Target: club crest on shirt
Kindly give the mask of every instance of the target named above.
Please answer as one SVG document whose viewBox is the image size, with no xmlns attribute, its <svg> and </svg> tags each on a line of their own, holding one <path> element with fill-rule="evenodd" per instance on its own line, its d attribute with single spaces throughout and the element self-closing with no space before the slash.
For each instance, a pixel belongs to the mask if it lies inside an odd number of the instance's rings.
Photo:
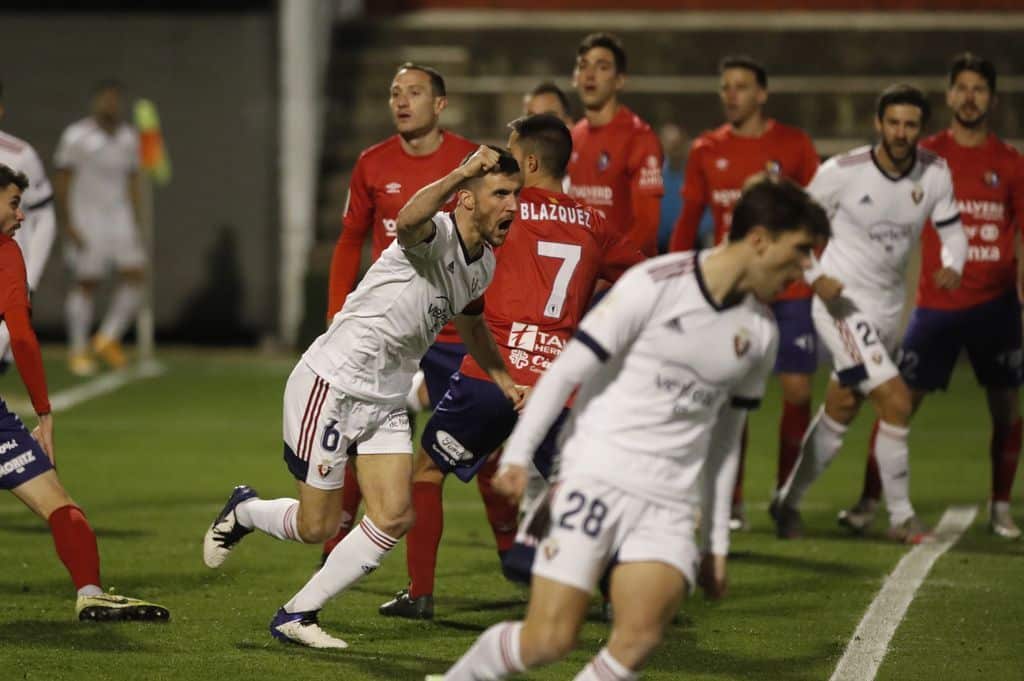
<svg viewBox="0 0 1024 681">
<path fill-rule="evenodd" d="M 915 205 L 919 204 L 923 200 L 924 192 L 923 188 L 919 184 L 915 184 L 911 192 L 911 197 L 915 204 Z"/>
<path fill-rule="evenodd" d="M 385 192 L 388 194 L 397 194 L 401 192 L 402 187 L 401 183 L 397 182 L 389 182 L 385 187 Z"/>
<path fill-rule="evenodd" d="M 609 167 L 611 160 L 610 154 L 606 151 L 602 151 L 599 155 L 597 161 L 597 170 L 603 172 Z"/>
<path fill-rule="evenodd" d="M 542 552 L 546 560 L 551 561 L 556 557 L 560 550 L 557 540 L 550 537 L 545 540 L 541 546 Z"/>
<path fill-rule="evenodd" d="M 749 351 L 751 344 L 749 332 L 745 329 L 741 329 L 734 337 L 733 345 L 735 353 L 737 357 L 742 357 Z"/>
<path fill-rule="evenodd" d="M 330 473 L 333 468 L 328 462 L 322 462 L 317 464 L 317 472 L 321 478 L 326 478 Z"/>
<path fill-rule="evenodd" d="M 765 171 L 770 175 L 776 178 L 780 177 L 782 172 L 781 165 L 777 160 L 768 160 L 765 165 Z"/>
<path fill-rule="evenodd" d="M 715 166 L 717 170 L 723 171 L 729 166 L 729 162 L 727 158 L 721 157 L 723 158 L 718 158 L 715 162 Z"/>
<path fill-rule="evenodd" d="M 988 186 L 994 188 L 998 187 L 1000 183 L 1000 179 L 999 174 L 992 170 L 990 170 L 984 173 L 984 183 Z"/>
<path fill-rule="evenodd" d="M 871 358 L 874 364 L 879 365 L 883 362 L 883 354 L 879 351 L 877 351 L 872 354 Z"/>
</svg>

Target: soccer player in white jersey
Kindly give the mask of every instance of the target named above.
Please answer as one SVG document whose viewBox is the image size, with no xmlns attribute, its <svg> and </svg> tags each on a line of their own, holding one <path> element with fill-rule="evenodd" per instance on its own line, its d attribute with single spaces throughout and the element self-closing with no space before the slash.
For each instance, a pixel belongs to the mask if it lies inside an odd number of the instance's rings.
<svg viewBox="0 0 1024 681">
<path fill-rule="evenodd" d="M 28 177 L 29 185 L 22 198 L 26 219 L 14 237 L 23 252 L 27 274 L 27 282 L 30 295 L 38 286 L 56 236 L 56 220 L 53 204 L 53 191 L 40 158 L 32 146 L 27 142 L 0 130 L 0 163 L 23 173 Z M 0 321 L 0 358 L 10 362 L 10 334 L 5 322 Z M 3 83 L 0 81 L 0 122 L 6 113 L 3 101 Z"/>
<path fill-rule="evenodd" d="M 75 375 L 90 375 L 98 369 L 92 353 L 99 355 L 110 367 L 119 368 L 127 362 L 119 341 L 134 318 L 141 302 L 147 260 L 138 229 L 140 203 L 139 142 L 137 131 L 123 120 L 123 88 L 116 81 L 103 81 L 94 88 L 91 115 L 73 123 L 64 130 L 55 153 L 55 184 L 58 222 L 68 240 L 68 258 L 75 281 L 65 303 L 69 338 L 69 368 Z M 96 289 L 112 268 L 116 270 L 118 282 L 104 320 L 90 343 L 89 334 L 92 327 Z"/>
<path fill-rule="evenodd" d="M 517 211 L 517 198 L 522 182 L 518 164 L 509 152 L 483 145 L 455 170 L 417 192 L 397 215 L 397 240 L 386 248 L 336 315 L 327 331 L 312 343 L 289 377 L 284 396 L 284 459 L 298 483 L 299 499 L 262 500 L 247 486 L 237 486 L 204 538 L 204 562 L 210 567 L 220 566 L 240 539 L 256 528 L 277 539 L 319 544 L 336 533 L 341 521 L 343 475 L 349 456 L 356 454 L 356 471 L 367 509 L 357 530 L 348 534 L 304 587 L 276 613 L 269 628 L 274 638 L 317 648 L 345 648 L 347 644 L 320 629 L 316 613 L 330 599 L 376 568 L 414 522 L 411 504 L 412 446 L 405 402 L 418 363 L 445 324 L 453 319 L 467 349 L 517 408 L 524 394 L 513 382 L 483 318 L 483 293 L 494 275 L 494 248 L 503 244 Z M 457 191 L 457 207 L 450 213 L 438 212 Z"/>
<path fill-rule="evenodd" d="M 697 505 L 705 501 L 707 537 L 712 554 L 727 555 L 729 510 L 745 411 L 757 405 L 775 361 L 779 333 L 767 304 L 809 265 L 816 237 L 827 237 L 829 220 L 802 189 L 787 181 L 762 180 L 749 187 L 737 203 L 728 241 L 709 251 L 676 253 L 652 259 L 630 269 L 582 322 L 573 340 L 540 379 L 502 457 L 496 487 L 517 498 L 525 486 L 530 457 L 574 389 L 581 387 L 563 436 L 561 469 L 549 502 L 550 524 L 537 550 L 526 620 L 493 625 L 445 675 L 428 677 L 448 681 L 496 680 L 563 658 L 574 646 L 595 584 L 614 554 L 619 558 L 611 577 L 611 599 L 616 616 L 607 646 L 575 677 L 576 681 L 630 680 L 650 656 L 696 575 L 699 553 L 694 536 Z M 719 499 L 700 483 L 719 479 L 728 452 L 733 460 Z"/>
<path fill-rule="evenodd" d="M 907 543 L 920 543 L 930 535 L 915 513 L 909 498 L 908 432 L 912 408 L 911 394 L 893 362 L 905 298 L 904 285 L 908 257 L 929 218 L 935 226 L 942 242 L 942 267 L 933 275 L 936 285 L 944 289 L 957 288 L 967 255 L 967 241 L 953 192 L 951 174 L 944 159 L 916 145 L 929 114 L 928 102 L 921 91 L 908 85 L 892 85 L 878 97 L 875 125 L 879 138 L 877 145 L 861 147 L 833 158 L 819 168 L 808 189 L 831 215 L 832 236 L 816 269 L 806 277 L 816 291 L 811 313 L 817 332 L 831 352 L 835 369 L 826 391 L 825 401 L 804 437 L 799 462 L 770 505 L 780 538 L 796 538 L 803 532 L 798 506 L 806 491 L 839 452 L 845 433 L 866 397 L 873 403 L 879 417 L 876 451 L 890 523 L 889 537 Z"/>
</svg>

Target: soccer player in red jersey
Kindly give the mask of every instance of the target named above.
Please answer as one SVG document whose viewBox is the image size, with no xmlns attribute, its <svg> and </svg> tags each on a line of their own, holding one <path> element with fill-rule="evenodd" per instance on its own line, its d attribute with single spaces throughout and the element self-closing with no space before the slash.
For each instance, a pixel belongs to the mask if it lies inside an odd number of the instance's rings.
<svg viewBox="0 0 1024 681">
<path fill-rule="evenodd" d="M 659 140 L 649 125 L 618 100 L 626 80 L 626 52 L 616 36 L 604 32 L 587 35 L 578 47 L 573 81 L 584 107 L 585 115 L 572 129 L 573 151 L 568 168 L 571 195 L 601 211 L 612 226 L 628 234 L 648 258 L 657 254 L 657 232 L 660 216 L 660 200 L 663 193 L 662 170 L 663 156 Z"/>
<path fill-rule="evenodd" d="M 407 62 L 399 67 L 390 87 L 389 106 L 397 133 L 362 152 L 353 171 L 341 232 L 331 262 L 327 322 L 340 310 L 355 285 L 367 236 L 372 238 L 372 258 L 374 262 L 395 238 L 397 213 L 417 190 L 447 174 L 478 148 L 476 144 L 440 127 L 440 116 L 447 104 L 445 83 L 441 74 L 433 68 Z M 435 344 L 421 361 L 422 377 L 418 375 L 409 399 L 419 410 L 436 404 L 443 395 L 449 377 L 457 368 L 466 351 L 453 325 L 449 324 L 441 331 Z M 351 528 L 362 499 L 357 479 L 349 463 L 344 483 L 342 525 L 336 537 L 324 545 L 323 556 L 329 554 Z"/>
<path fill-rule="evenodd" d="M 39 345 L 31 325 L 26 270 L 21 250 L 12 237 L 25 218 L 21 207 L 22 194 L 28 187 L 27 176 L 0 164 L 0 316 L 8 325 L 15 362 L 40 423 L 30 434 L 17 416 L 0 399 L 0 489 L 9 490 L 33 512 L 48 522 L 58 556 L 66 567 L 77 590 L 76 614 L 80 620 L 168 620 L 169 612 L 161 606 L 136 599 L 104 593 L 101 585 L 96 537 L 84 514 L 63 488 L 54 467 L 53 421 Z"/>
<path fill-rule="evenodd" d="M 953 59 L 946 102 L 954 115 L 949 128 L 922 141 L 919 145 L 944 157 L 949 165 L 961 217 L 969 242 L 967 261 L 959 288 L 951 290 L 937 287 L 933 275 L 942 267 L 940 241 L 934 228 L 922 232 L 922 262 L 916 304 L 902 346 L 900 370 L 910 389 L 915 412 L 928 392 L 946 389 L 960 351 L 965 349 L 980 384 L 985 387 L 992 424 L 990 451 L 992 469 L 990 528 L 995 534 L 1012 540 L 1022 535 L 1010 512 L 1010 495 L 1021 452 L 1021 419 L 1018 390 L 1022 382 L 1022 338 L 1020 296 L 1024 295 L 1024 276 L 1015 257 L 1016 233 L 1024 223 L 1024 157 L 989 130 L 989 114 L 996 101 L 996 69 L 990 61 L 967 52 Z M 876 422 L 862 496 L 854 507 L 839 514 L 839 523 L 860 534 L 871 525 L 880 498 L 881 483 L 873 452 L 878 427 Z"/>
<path fill-rule="evenodd" d="M 760 172 L 786 177 L 806 187 L 820 163 L 812 142 L 806 132 L 766 117 L 763 110 L 767 97 L 767 73 L 761 64 L 747 56 L 729 56 L 720 61 L 721 90 L 720 95 L 727 123 L 701 135 L 693 142 L 684 175 L 682 212 L 677 221 L 670 244 L 670 252 L 695 249 L 700 220 L 707 206 L 711 207 L 715 225 L 715 243 L 720 243 L 728 232 L 732 219 L 732 211 L 748 178 Z M 786 289 L 772 306 L 780 329 L 780 342 L 775 371 L 781 383 L 784 403 L 779 435 L 777 487 L 786 481 L 799 455 L 801 441 L 810 421 L 811 379 L 817 365 L 817 339 L 810 313 L 812 290 L 803 282 L 796 282 Z M 732 529 L 740 529 L 746 526 L 742 500 L 743 462 L 747 442 L 744 436 L 742 458 L 734 492 Z"/>
<path fill-rule="evenodd" d="M 509 148 L 524 173 L 518 216 L 503 247 L 498 251 L 495 277 L 486 294 L 485 319 L 516 384 L 531 386 L 568 343 L 589 304 L 598 280 L 615 281 L 628 268 L 645 259 L 634 243 L 590 207 L 562 192 L 562 181 L 572 149 L 571 135 L 559 118 L 548 113 L 521 118 L 511 123 Z M 458 372 L 452 376 L 446 392 L 425 429 L 414 474 L 413 500 L 417 521 L 407 536 L 407 556 L 411 585 L 381 607 L 381 614 L 426 619 L 433 617 L 433 589 L 437 552 L 443 529 L 442 484 L 449 472 L 467 483 L 510 434 L 519 415 L 473 358 L 467 356 Z M 534 463 L 545 478 L 550 472 L 557 433 L 563 422 L 560 418 L 536 453 Z M 507 570 L 506 552 L 513 546 L 511 541 L 498 547 Z"/>
</svg>

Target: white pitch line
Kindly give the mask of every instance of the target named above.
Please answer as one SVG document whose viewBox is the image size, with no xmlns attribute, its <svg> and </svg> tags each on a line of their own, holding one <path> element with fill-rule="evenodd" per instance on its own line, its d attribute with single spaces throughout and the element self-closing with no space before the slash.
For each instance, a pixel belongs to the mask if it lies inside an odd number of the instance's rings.
<svg viewBox="0 0 1024 681">
<path fill-rule="evenodd" d="M 829 681 L 873 681 L 887 652 L 889 644 L 917 591 L 937 559 L 956 543 L 975 518 L 977 506 L 961 507 L 948 508 L 935 530 L 936 541 L 917 546 L 901 559 L 864 615 Z"/>
<path fill-rule="evenodd" d="M 144 379 L 158 377 L 166 373 L 166 366 L 155 360 L 144 360 L 135 365 L 119 370 L 104 374 L 92 380 L 50 395 L 51 408 L 54 413 L 66 411 L 84 402 L 116 391 L 127 384 Z M 14 412 L 31 412 L 32 408 L 28 401 L 12 400 L 8 405 Z"/>
</svg>

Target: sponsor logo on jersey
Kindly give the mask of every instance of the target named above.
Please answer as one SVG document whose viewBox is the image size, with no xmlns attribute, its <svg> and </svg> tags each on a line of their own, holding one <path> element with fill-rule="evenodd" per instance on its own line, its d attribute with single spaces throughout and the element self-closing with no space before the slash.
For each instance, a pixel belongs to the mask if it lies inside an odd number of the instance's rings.
<svg viewBox="0 0 1024 681">
<path fill-rule="evenodd" d="M 393 238 L 397 237 L 397 219 L 388 219 L 384 218 L 386 219 L 382 219 L 382 223 L 386 236 Z"/>
<path fill-rule="evenodd" d="M 721 189 L 712 191 L 712 201 L 713 203 L 727 208 L 733 206 L 739 199 L 742 193 L 742 189 Z"/>
<path fill-rule="evenodd" d="M 1000 182 L 1000 177 L 994 170 L 990 170 L 985 173 L 983 178 L 986 185 L 990 187 L 995 188 L 999 186 Z"/>
<path fill-rule="evenodd" d="M 721 157 L 715 161 L 715 166 L 719 171 L 723 171 L 728 168 L 729 162 L 727 158 Z"/>
<path fill-rule="evenodd" d="M 967 260 L 970 262 L 997 262 L 1001 261 L 1001 249 L 997 246 L 971 245 L 968 247 Z"/>
<path fill-rule="evenodd" d="M 385 187 L 385 192 L 388 194 L 397 194 L 401 192 L 402 187 L 401 183 L 397 182 L 389 182 Z"/>
<path fill-rule="evenodd" d="M 578 225 L 590 229 L 590 222 L 591 216 L 590 212 L 581 207 L 544 203 L 520 202 L 520 219 L 532 221 L 555 221 L 567 224 Z M 611 199 L 611 189 L 607 188 L 609 192 L 609 202 Z"/>
<path fill-rule="evenodd" d="M 641 169 L 638 184 L 641 187 L 660 187 L 663 183 L 661 167 L 656 156 L 650 154 L 646 159 L 646 166 Z"/>
<path fill-rule="evenodd" d="M 364 574 L 368 575 L 376 570 L 378 566 L 367 564 L 363 564 L 360 566 Z"/>
<path fill-rule="evenodd" d="M 681 323 L 681 318 L 677 317 L 671 319 L 667 322 L 666 322 L 665 326 L 680 334 L 685 333 Z"/>
<path fill-rule="evenodd" d="M 1000 233 L 999 226 L 989 223 L 981 226 L 979 231 L 981 238 L 985 241 L 995 241 L 999 239 Z"/>
<path fill-rule="evenodd" d="M 517 369 L 524 369 L 530 364 L 530 356 L 528 352 L 518 349 L 513 349 L 509 354 L 509 362 Z"/>
<path fill-rule="evenodd" d="M 455 314 L 450 299 L 446 296 L 441 295 L 434 298 L 435 302 L 431 302 L 428 306 L 427 312 L 431 321 L 430 330 L 435 336 Z"/>
<path fill-rule="evenodd" d="M 541 331 L 537 325 L 518 322 L 513 322 L 511 326 L 507 345 L 510 349 L 509 361 L 518 369 L 522 369 L 528 366 L 531 372 L 540 373 L 546 370 L 550 364 L 564 349 L 566 341 L 556 334 Z"/>
<path fill-rule="evenodd" d="M 908 224 L 901 224 L 885 221 L 870 227 L 868 233 L 869 239 L 880 245 L 889 253 L 896 251 L 897 245 L 900 245 L 900 253 L 905 249 L 905 245 L 911 237 L 913 230 L 912 226 Z"/>
<path fill-rule="evenodd" d="M 915 205 L 920 204 L 923 199 L 924 195 L 924 190 L 919 184 L 915 184 L 911 191 L 911 197 Z"/>
<path fill-rule="evenodd" d="M 0 479 L 12 472 L 19 474 L 23 473 L 26 467 L 37 460 L 33 452 L 30 450 L 14 457 L 0 466 Z M 15 441 L 11 440 L 4 444 L 5 446 Z"/>
<path fill-rule="evenodd" d="M 733 346 L 735 353 L 737 357 L 744 357 L 751 347 L 750 334 L 746 329 L 742 329 L 734 335 Z"/>
<path fill-rule="evenodd" d="M 611 158 L 610 154 L 606 151 L 602 151 L 599 155 L 597 161 L 597 167 L 598 171 L 602 172 L 606 170 L 609 166 L 611 162 Z"/>
<path fill-rule="evenodd" d="M 693 375 L 671 375 L 660 372 L 655 378 L 655 387 L 660 391 L 670 395 L 674 398 L 673 413 L 677 415 L 685 415 L 711 407 L 719 397 L 720 391 L 714 387 L 703 383 Z"/>
<path fill-rule="evenodd" d="M 970 200 L 957 201 L 959 212 L 980 220 L 999 221 L 1003 221 L 1005 217 L 1005 207 L 1004 203 L 996 201 Z"/>
<path fill-rule="evenodd" d="M 813 353 L 815 350 L 816 343 L 815 342 L 816 338 L 814 334 L 810 333 L 808 334 L 802 334 L 794 339 L 794 344 L 804 352 Z"/>
<path fill-rule="evenodd" d="M 572 185 L 570 188 L 570 194 L 588 204 L 601 205 L 612 205 L 613 201 L 613 191 L 611 187 L 603 185 Z"/>
<path fill-rule="evenodd" d="M 454 261 L 450 261 L 446 266 L 447 271 L 452 274 L 454 274 L 455 266 L 455 265 Z"/>
<path fill-rule="evenodd" d="M 865 194 L 860 200 L 858 203 L 861 205 L 871 205 L 873 202 L 870 196 L 871 195 Z"/>
<path fill-rule="evenodd" d="M 5 454 L 9 451 L 18 447 L 18 443 L 17 440 L 12 438 L 7 441 L 0 444 L 0 455 Z"/>
<path fill-rule="evenodd" d="M 472 452 L 466 449 L 466 447 L 447 431 L 442 430 L 438 430 L 435 436 L 435 441 L 432 445 L 433 450 L 445 458 L 450 464 L 457 464 L 461 462 L 472 460 L 473 456 Z"/>
</svg>

